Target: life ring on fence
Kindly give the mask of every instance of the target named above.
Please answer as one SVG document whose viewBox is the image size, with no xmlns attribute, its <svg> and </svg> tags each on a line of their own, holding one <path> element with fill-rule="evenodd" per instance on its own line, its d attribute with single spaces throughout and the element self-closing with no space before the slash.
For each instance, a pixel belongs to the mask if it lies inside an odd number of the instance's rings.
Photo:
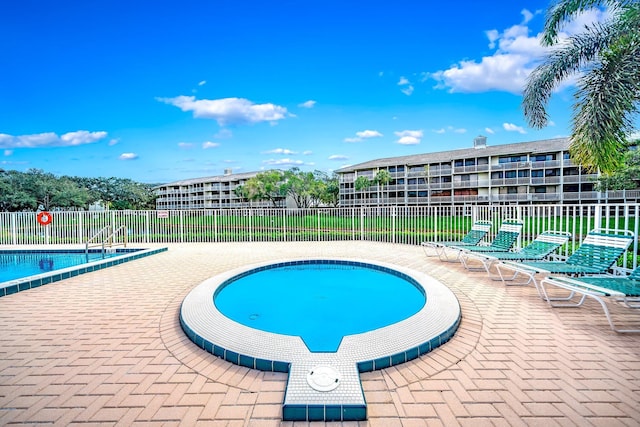
<svg viewBox="0 0 640 427">
<path fill-rule="evenodd" d="M 37 222 L 42 225 L 45 226 L 51 223 L 52 221 L 52 216 L 49 212 L 45 211 L 43 211 L 37 214 Z"/>
</svg>

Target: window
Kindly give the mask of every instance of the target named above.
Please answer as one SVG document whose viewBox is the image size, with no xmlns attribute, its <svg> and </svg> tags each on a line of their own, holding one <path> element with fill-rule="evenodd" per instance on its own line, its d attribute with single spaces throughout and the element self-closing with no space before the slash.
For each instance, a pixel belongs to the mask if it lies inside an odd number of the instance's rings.
<svg viewBox="0 0 640 427">
<path fill-rule="evenodd" d="M 489 163 L 489 161 L 487 157 L 482 157 L 484 158 L 479 158 L 477 162 L 478 165 L 488 165 Z"/>
<path fill-rule="evenodd" d="M 405 168 L 404 166 L 397 166 L 397 172 L 404 172 Z"/>
<path fill-rule="evenodd" d="M 464 165 L 467 166 L 474 166 L 476 163 L 475 159 L 467 159 L 464 161 Z"/>
<path fill-rule="evenodd" d="M 506 172 L 505 173 L 505 178 L 516 178 L 516 171 L 508 171 Z"/>
<path fill-rule="evenodd" d="M 417 184 L 417 179 L 415 178 L 410 178 L 412 179 L 408 179 L 408 183 L 409 185 L 413 185 Z"/>
<path fill-rule="evenodd" d="M 544 187 L 535 187 L 534 189 L 534 193 L 545 193 L 547 192 L 547 188 L 543 186 Z"/>
<path fill-rule="evenodd" d="M 466 175 L 460 175 L 460 181 L 467 182 L 471 181 L 470 180 L 470 177 L 472 177 L 468 174 L 464 174 Z"/>
<path fill-rule="evenodd" d="M 502 179 L 504 176 L 502 171 L 498 172 L 492 172 L 491 177 L 491 179 Z"/>
<path fill-rule="evenodd" d="M 533 156 L 532 155 L 532 160 L 535 161 L 548 161 L 555 160 L 555 154 L 538 154 Z"/>
<path fill-rule="evenodd" d="M 531 173 L 531 177 L 544 177 L 545 170 L 532 170 Z"/>
<path fill-rule="evenodd" d="M 552 177 L 559 176 L 559 170 L 557 169 L 549 169 L 545 170 L 545 176 L 548 177 Z"/>
<path fill-rule="evenodd" d="M 518 177 L 520 178 L 529 177 L 529 170 L 519 170 L 518 173 Z"/>
<path fill-rule="evenodd" d="M 526 155 L 522 155 L 520 156 L 500 157 L 499 156 L 498 162 L 501 164 L 508 163 L 527 162 L 528 160 Z"/>
<path fill-rule="evenodd" d="M 516 187 L 507 187 L 507 194 L 517 194 L 518 192 L 518 188 Z"/>
<path fill-rule="evenodd" d="M 454 165 L 456 167 L 462 167 L 463 165 L 463 160 L 455 160 Z"/>
</svg>

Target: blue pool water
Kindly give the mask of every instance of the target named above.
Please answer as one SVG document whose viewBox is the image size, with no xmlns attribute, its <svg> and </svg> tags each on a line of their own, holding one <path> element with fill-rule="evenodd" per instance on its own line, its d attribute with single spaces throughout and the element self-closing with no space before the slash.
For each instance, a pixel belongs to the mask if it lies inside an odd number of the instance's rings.
<svg viewBox="0 0 640 427">
<path fill-rule="evenodd" d="M 301 263 L 295 265 L 271 267 L 237 277 L 222 286 L 214 296 L 214 303 L 220 312 L 229 318 L 246 326 L 270 332 L 301 337 L 311 352 L 336 352 L 344 336 L 366 332 L 396 323 L 417 313 L 425 305 L 426 299 L 422 288 L 411 280 L 381 269 L 349 264 Z"/>
<path fill-rule="evenodd" d="M 47 273 L 52 271 L 75 266 L 116 256 L 123 255 L 122 251 L 103 254 L 101 251 L 90 251 L 87 255 L 83 249 L 74 251 L 4 251 L 0 252 L 0 283 L 39 274 Z"/>
</svg>

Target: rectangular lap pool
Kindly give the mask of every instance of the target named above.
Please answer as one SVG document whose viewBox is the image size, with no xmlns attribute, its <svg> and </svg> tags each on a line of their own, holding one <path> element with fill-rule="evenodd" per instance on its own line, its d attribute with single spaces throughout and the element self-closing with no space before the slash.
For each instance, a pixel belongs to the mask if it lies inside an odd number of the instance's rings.
<svg viewBox="0 0 640 427">
<path fill-rule="evenodd" d="M 161 252 L 166 251 L 168 248 L 150 249 L 131 249 L 122 248 L 115 250 L 110 250 L 103 253 L 100 249 L 89 250 L 88 254 L 84 249 L 48 250 L 0 250 L 0 297 L 36 287 L 78 275 L 108 267 Z"/>
</svg>

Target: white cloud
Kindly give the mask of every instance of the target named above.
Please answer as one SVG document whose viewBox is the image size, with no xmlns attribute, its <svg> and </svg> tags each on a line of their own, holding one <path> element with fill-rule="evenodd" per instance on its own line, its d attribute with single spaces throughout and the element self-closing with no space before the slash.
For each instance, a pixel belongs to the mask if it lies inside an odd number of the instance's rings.
<svg viewBox="0 0 640 427">
<path fill-rule="evenodd" d="M 304 164 L 304 162 L 300 160 L 296 160 L 288 158 L 284 158 L 286 159 L 273 159 L 265 160 L 261 163 L 268 165 L 276 165 L 280 166 L 287 165 L 300 165 Z"/>
<path fill-rule="evenodd" d="M 529 22 L 541 11 L 531 12 L 524 8 L 521 12 L 523 19 L 521 23 L 507 28 L 501 32 L 495 29 L 484 31 L 489 43 L 489 48 L 496 49 L 492 55 L 483 57 L 479 60 L 462 60 L 445 70 L 440 70 L 429 75 L 437 82 L 436 88 L 446 89 L 450 92 L 477 93 L 491 91 L 504 91 L 516 94 L 521 94 L 529 75 L 549 50 L 540 44 L 540 34 L 530 36 Z M 607 15 L 603 12 L 598 10 L 591 10 L 582 14 L 563 29 L 559 38 L 564 39 L 573 34 L 583 31 L 585 25 L 603 21 Z M 572 79 L 562 87 L 572 84 Z"/>
<path fill-rule="evenodd" d="M 122 153 L 119 157 L 120 160 L 133 160 L 138 159 L 139 156 L 137 154 L 129 152 L 130 153 Z"/>
<path fill-rule="evenodd" d="M 4 156 L 11 156 L 13 154 L 13 150 L 6 149 L 5 151 L 4 149 Z"/>
<path fill-rule="evenodd" d="M 503 127 L 506 131 L 513 132 L 517 132 L 521 134 L 526 134 L 526 132 L 523 127 L 510 123 L 503 123 Z"/>
<path fill-rule="evenodd" d="M 305 108 L 309 108 L 309 109 L 314 107 L 316 103 L 317 102 L 313 100 L 309 100 L 297 105 L 299 106 L 297 107 Z"/>
<path fill-rule="evenodd" d="M 455 128 L 452 126 L 447 126 L 447 128 L 442 128 L 432 131 L 438 134 L 443 134 L 447 132 L 447 131 L 460 134 L 463 134 L 467 132 L 467 129 L 463 128 Z"/>
<path fill-rule="evenodd" d="M 301 153 L 304 155 L 311 155 L 314 153 L 310 150 L 306 150 Z"/>
<path fill-rule="evenodd" d="M 492 129 L 488 127 L 485 128 L 485 132 L 487 132 L 489 134 L 495 134 L 495 131 Z"/>
<path fill-rule="evenodd" d="M 113 146 L 119 143 L 120 140 L 117 138 L 113 138 L 115 139 L 111 139 L 108 143 L 109 146 Z"/>
<path fill-rule="evenodd" d="M 277 154 L 288 155 L 297 154 L 297 152 L 292 151 L 292 150 L 280 148 L 277 148 L 275 149 L 263 152 L 265 154 Z"/>
<path fill-rule="evenodd" d="M 28 148 L 51 147 L 75 146 L 93 143 L 105 138 L 108 133 L 103 131 L 92 132 L 81 130 L 80 131 L 70 132 L 64 134 L 60 136 L 52 132 L 37 134 L 14 136 L 6 134 L 0 134 L 0 148 Z"/>
<path fill-rule="evenodd" d="M 197 101 L 194 96 L 178 96 L 173 98 L 156 98 L 158 101 L 178 107 L 183 111 L 192 111 L 195 118 L 203 118 L 216 120 L 219 125 L 266 122 L 274 123 L 286 117 L 288 113 L 286 108 L 271 103 L 263 104 L 256 104 L 244 98 L 228 98 L 212 100 L 203 99 Z"/>
<path fill-rule="evenodd" d="M 206 149 L 215 148 L 219 146 L 220 146 L 220 144 L 215 142 L 207 141 L 202 143 L 202 149 Z"/>
<path fill-rule="evenodd" d="M 397 84 L 401 86 L 401 90 L 405 95 L 409 96 L 413 93 L 414 89 L 414 87 L 411 83 L 406 77 L 402 76 Z"/>
<path fill-rule="evenodd" d="M 355 142 L 359 142 L 370 138 L 381 137 L 384 135 L 378 131 L 374 130 L 363 130 L 365 131 L 360 131 L 356 132 L 356 137 L 349 137 L 344 139 L 344 142 L 352 143 Z"/>
<path fill-rule="evenodd" d="M 339 155 L 335 154 L 337 155 L 330 155 L 328 158 L 328 160 L 347 160 L 348 158 L 348 156 L 343 155 Z"/>
<path fill-rule="evenodd" d="M 177 144 L 179 148 L 184 149 L 189 149 L 193 148 L 194 144 L 192 143 L 182 142 L 180 142 Z"/>
<path fill-rule="evenodd" d="M 207 83 L 206 80 L 203 80 L 199 82 L 198 85 L 198 86 L 202 86 L 206 84 Z"/>
<path fill-rule="evenodd" d="M 405 130 L 403 131 L 397 131 L 393 133 L 399 138 L 396 142 L 402 145 L 413 145 L 420 144 L 421 140 L 423 136 L 423 130 Z"/>
</svg>

